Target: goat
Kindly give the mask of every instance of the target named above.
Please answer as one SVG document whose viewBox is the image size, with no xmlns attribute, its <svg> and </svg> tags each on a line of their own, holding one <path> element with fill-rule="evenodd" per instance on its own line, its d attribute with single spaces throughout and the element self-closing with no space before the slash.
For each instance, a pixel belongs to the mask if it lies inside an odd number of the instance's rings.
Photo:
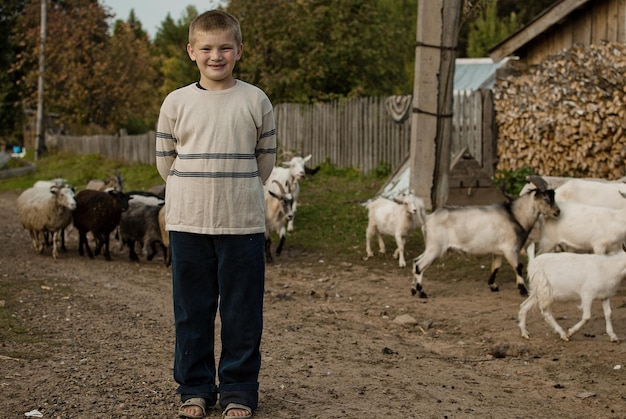
<svg viewBox="0 0 626 419">
<path fill-rule="evenodd" d="M 286 226 L 289 221 L 293 219 L 293 196 L 289 190 L 284 188 L 278 181 L 274 180 L 281 193 L 278 194 L 271 190 L 267 190 L 265 196 L 265 206 L 266 204 L 265 217 L 266 228 L 265 235 L 265 244 L 266 262 L 270 263 L 273 262 L 271 251 L 271 233 L 276 232 L 279 236 L 279 243 L 276 249 L 276 255 L 280 257 L 286 236 Z"/>
<path fill-rule="evenodd" d="M 79 235 L 79 254 L 84 257 L 84 247 L 90 259 L 94 259 L 94 255 L 98 255 L 104 245 L 104 256 L 107 261 L 111 260 L 109 249 L 110 234 L 118 225 L 120 221 L 122 212 L 126 211 L 129 207 L 130 196 L 122 192 L 112 190 L 107 192 L 91 190 L 82 190 L 76 196 L 77 206 L 73 213 L 73 224 L 77 228 Z M 91 252 L 86 235 L 90 230 L 96 239 L 96 246 L 95 253 Z"/>
<path fill-rule="evenodd" d="M 157 205 L 147 204 L 137 199 L 140 195 L 134 195 L 128 194 L 132 196 L 128 210 L 122 213 L 119 224 L 119 232 L 121 242 L 129 247 L 129 259 L 136 261 L 140 260 L 135 250 L 135 242 L 139 242 L 143 246 L 143 251 L 147 256 L 148 261 L 152 260 L 157 252 L 156 246 L 158 243 L 163 251 L 164 258 L 167 258 L 167 251 L 162 241 L 162 237 L 158 219 L 160 210 L 163 205 Z"/>
<path fill-rule="evenodd" d="M 74 188 L 69 185 L 62 186 L 52 185 L 48 189 L 41 187 L 32 187 L 21 193 L 17 200 L 17 211 L 23 227 L 29 231 L 33 246 L 36 252 L 40 254 L 44 251 L 45 244 L 44 233 L 52 233 L 52 257 L 58 259 L 57 245 L 60 233 L 69 225 L 72 219 L 72 212 L 77 206 L 74 194 Z"/>
<path fill-rule="evenodd" d="M 561 213 L 558 218 L 546 218 L 537 223 L 538 237 L 534 241 L 537 245 L 537 254 L 553 252 L 560 246 L 578 252 L 592 252 L 598 254 L 610 253 L 619 250 L 620 244 L 626 237 L 626 209 L 617 209 L 581 204 L 573 202 L 558 202 Z M 535 251 L 527 249 L 527 253 L 532 256 Z"/>
<path fill-rule="evenodd" d="M 85 188 L 85 189 L 90 190 L 104 191 L 113 190 L 120 192 L 124 191 L 123 190 L 123 178 L 119 172 L 115 171 L 111 177 L 106 181 L 98 179 L 93 179 L 89 181 Z"/>
<path fill-rule="evenodd" d="M 293 217 L 287 224 L 287 232 L 293 232 L 294 228 L 294 221 L 300 189 L 299 180 L 305 177 L 307 170 L 305 164 L 311 159 L 312 155 L 310 154 L 305 157 L 293 157 L 288 161 L 281 164 L 286 167 L 274 167 L 269 177 L 266 182 L 266 190 L 272 189 L 277 194 L 281 192 L 272 185 L 282 185 L 288 189 L 291 193 L 293 198 L 293 203 L 292 207 L 293 213 Z"/>
<path fill-rule="evenodd" d="M 626 184 L 620 181 L 601 182 L 582 179 L 571 179 L 555 189 L 555 198 L 557 202 L 576 202 L 589 205 L 602 206 L 617 209 L 622 209 L 626 208 L 626 203 L 620 195 L 626 194 Z"/>
<path fill-rule="evenodd" d="M 404 249 L 407 237 L 410 231 L 423 224 L 425 219 L 425 209 L 423 199 L 417 197 L 412 193 L 395 196 L 393 200 L 382 197 L 376 199 L 366 205 L 368 212 L 368 225 L 366 231 L 366 252 L 368 258 L 373 257 L 373 253 L 371 249 L 371 239 L 376 233 L 379 246 L 379 253 L 385 254 L 385 245 L 382 234 L 391 235 L 395 237 L 397 247 L 393 255 L 394 258 L 399 260 L 399 267 L 404 268 L 406 265 L 404 254 Z"/>
<path fill-rule="evenodd" d="M 519 253 L 535 223 L 540 215 L 559 216 L 559 209 L 554 200 L 554 190 L 547 188 L 547 184 L 540 177 L 532 176 L 528 178 L 538 187 L 510 202 L 485 206 L 443 207 L 436 210 L 427 216 L 423 227 L 425 250 L 414 261 L 414 278 L 411 291 L 414 296 L 418 291 L 421 298 L 427 298 L 421 286 L 424 271 L 436 260 L 445 255 L 448 250 L 452 249 L 474 254 L 493 254 L 490 277 L 488 283 L 492 291 L 499 291 L 495 278 L 504 257 L 516 272 L 516 283 L 521 295 L 528 295 L 522 275 L 523 264 L 519 261 Z"/>
<path fill-rule="evenodd" d="M 594 299 L 601 299 L 606 325 L 606 332 L 609 336 L 611 341 L 615 342 L 619 340 L 613 329 L 611 318 L 610 298 L 614 296 L 626 274 L 626 244 L 622 243 L 621 250 L 610 255 L 564 253 L 549 253 L 540 255 L 529 261 L 528 272 L 530 291 L 530 296 L 521 304 L 518 316 L 520 330 L 523 337 L 529 339 L 529 334 L 526 327 L 526 319 L 528 311 L 537 304 L 545 320 L 560 336 L 562 340 L 569 341 L 572 335 L 581 329 L 591 319 L 591 307 Z M 580 298 L 583 315 L 581 320 L 565 332 L 553 317 L 551 310 L 554 301 L 566 301 Z"/>
<path fill-rule="evenodd" d="M 171 254 L 169 238 L 169 233 L 166 228 L 165 215 L 165 206 L 161 206 L 158 216 L 158 220 L 161 234 L 161 241 L 165 247 L 166 254 L 165 261 L 165 266 L 168 267 L 171 265 Z"/>
</svg>

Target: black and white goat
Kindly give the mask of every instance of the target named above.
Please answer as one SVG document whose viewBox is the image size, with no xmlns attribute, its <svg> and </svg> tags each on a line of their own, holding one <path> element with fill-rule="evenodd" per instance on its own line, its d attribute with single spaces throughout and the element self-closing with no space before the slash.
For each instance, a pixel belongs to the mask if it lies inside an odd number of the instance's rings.
<svg viewBox="0 0 626 419">
<path fill-rule="evenodd" d="M 367 204 L 368 214 L 368 225 L 366 229 L 366 248 L 367 258 L 373 257 L 373 253 L 371 249 L 371 240 L 375 234 L 377 237 L 379 248 L 379 253 L 385 254 L 385 245 L 382 234 L 394 236 L 397 246 L 394 252 L 393 257 L 399 261 L 399 267 L 404 268 L 406 265 L 404 254 L 404 249 L 407 237 L 412 230 L 424 223 L 425 217 L 425 208 L 423 199 L 417 197 L 412 193 L 408 193 L 395 196 L 393 200 L 383 197 L 379 197 Z"/>
<path fill-rule="evenodd" d="M 518 316 L 521 333 L 523 337 L 530 338 L 526 326 L 527 312 L 537 304 L 546 321 L 560 336 L 565 341 L 569 341 L 570 337 L 584 326 L 591 317 L 591 308 L 593 300 L 601 299 L 606 325 L 606 332 L 612 341 L 617 342 L 618 338 L 613 329 L 611 318 L 610 298 L 614 296 L 622 281 L 626 276 L 626 246 L 623 242 L 618 252 L 607 255 L 566 253 L 549 253 L 543 254 L 529 261 L 528 272 L 530 295 L 521 305 Z M 553 317 L 551 310 L 554 301 L 570 301 L 579 299 L 583 314 L 581 320 L 565 332 Z"/>
<path fill-rule="evenodd" d="M 279 182 L 274 180 L 280 193 L 275 193 L 272 189 L 267 189 L 265 195 L 265 221 L 266 225 L 265 238 L 265 251 L 266 261 L 270 264 L 273 260 L 271 250 L 271 233 L 276 232 L 279 236 L 279 243 L 276 249 L 276 255 L 280 256 L 286 237 L 287 223 L 292 220 L 294 215 L 293 210 L 293 194 Z"/>
<path fill-rule="evenodd" d="M 558 216 L 560 211 L 554 200 L 554 190 L 547 188 L 547 184 L 540 177 L 532 176 L 528 179 L 535 184 L 536 188 L 510 202 L 485 206 L 441 207 L 427 216 L 423 229 L 425 244 L 425 251 L 414 260 L 414 278 L 411 291 L 413 295 L 419 292 L 421 298 L 427 297 L 422 288 L 423 272 L 437 259 L 445 255 L 448 250 L 456 250 L 473 254 L 493 254 L 490 277 L 488 283 L 492 291 L 498 291 L 495 277 L 504 257 L 516 272 L 516 283 L 521 295 L 528 295 L 522 274 L 523 265 L 519 260 L 519 254 L 539 216 Z"/>
<path fill-rule="evenodd" d="M 287 222 L 287 232 L 293 232 L 294 228 L 294 221 L 300 189 L 299 181 L 304 178 L 307 172 L 306 163 L 311 159 L 312 155 L 310 154 L 305 157 L 294 156 L 288 161 L 281 164 L 285 167 L 274 167 L 269 177 L 266 182 L 266 191 L 272 190 L 276 194 L 280 193 L 276 185 L 280 184 L 289 190 L 293 198 L 292 211 L 293 209 L 293 218 Z"/>
</svg>

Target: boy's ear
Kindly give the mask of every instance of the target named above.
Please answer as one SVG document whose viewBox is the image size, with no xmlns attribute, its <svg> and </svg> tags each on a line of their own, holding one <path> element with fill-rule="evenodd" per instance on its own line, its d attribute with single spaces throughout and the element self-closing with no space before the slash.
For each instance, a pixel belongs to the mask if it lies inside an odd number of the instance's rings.
<svg viewBox="0 0 626 419">
<path fill-rule="evenodd" d="M 243 50 L 243 44 L 240 44 L 238 50 L 238 52 L 236 60 L 239 60 L 241 58 Z"/>
<path fill-rule="evenodd" d="M 191 44 L 188 43 L 187 46 L 187 51 L 189 56 L 192 61 L 196 61 L 195 54 L 191 45 Z"/>
</svg>

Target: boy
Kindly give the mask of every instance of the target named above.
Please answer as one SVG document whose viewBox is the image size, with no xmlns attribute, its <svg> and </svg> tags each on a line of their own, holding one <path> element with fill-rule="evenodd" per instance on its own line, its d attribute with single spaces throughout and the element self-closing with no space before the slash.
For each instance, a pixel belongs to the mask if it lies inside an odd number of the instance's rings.
<svg viewBox="0 0 626 419">
<path fill-rule="evenodd" d="M 199 69 L 200 81 L 176 90 L 168 95 L 161 106 L 156 137 L 156 166 L 166 183 L 166 227 L 170 234 L 174 312 L 176 332 L 174 375 L 183 404 L 178 413 L 181 418 L 203 418 L 207 408 L 219 401 L 224 417 L 250 418 L 258 403 L 258 377 L 261 363 L 260 346 L 263 322 L 262 311 L 265 278 L 264 237 L 265 226 L 263 185 L 274 167 L 276 155 L 276 131 L 272 105 L 263 90 L 234 78 L 233 70 L 242 53 L 243 45 L 239 23 L 232 15 L 215 9 L 200 15 L 190 23 L 188 53 Z M 216 376 L 214 344 L 215 319 L 218 308 L 221 321 L 221 352 Z"/>
</svg>

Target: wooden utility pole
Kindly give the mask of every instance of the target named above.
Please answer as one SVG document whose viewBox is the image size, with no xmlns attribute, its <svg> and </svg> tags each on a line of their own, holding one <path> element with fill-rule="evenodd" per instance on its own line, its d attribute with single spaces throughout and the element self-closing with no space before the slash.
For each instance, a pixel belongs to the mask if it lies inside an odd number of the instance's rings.
<svg viewBox="0 0 626 419">
<path fill-rule="evenodd" d="M 43 105 L 44 83 L 45 57 L 45 48 L 47 28 L 47 0 L 41 0 L 40 41 L 39 73 L 38 80 L 38 96 L 36 120 L 36 141 L 35 160 L 46 152 L 44 122 L 44 109 Z"/>
<path fill-rule="evenodd" d="M 411 150 L 410 189 L 425 200 L 427 208 L 434 209 L 446 204 L 448 192 L 448 178 L 450 162 L 453 103 L 453 87 L 457 40 L 463 0 L 418 0 L 413 107 L 411 131 Z"/>
</svg>

